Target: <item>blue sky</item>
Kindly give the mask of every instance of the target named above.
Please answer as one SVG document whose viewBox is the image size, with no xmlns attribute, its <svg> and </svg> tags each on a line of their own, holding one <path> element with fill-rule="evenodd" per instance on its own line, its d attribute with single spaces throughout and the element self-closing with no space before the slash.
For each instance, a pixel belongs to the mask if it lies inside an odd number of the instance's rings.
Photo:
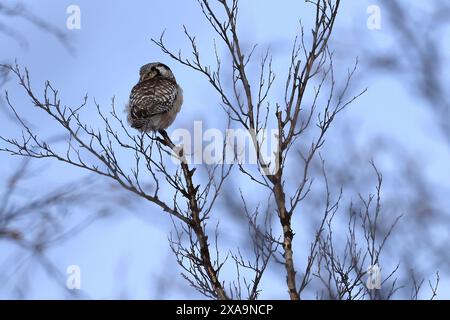
<svg viewBox="0 0 450 320">
<path fill-rule="evenodd" d="M 166 44 L 176 51 L 180 48 L 185 54 L 190 54 L 189 44 L 183 36 L 182 26 L 186 25 L 191 33 L 197 36 L 200 50 L 205 53 L 205 60 L 214 59 L 211 55 L 214 35 L 203 18 L 196 1 L 177 0 L 127 1 L 59 1 L 43 0 L 24 2 L 32 12 L 65 32 L 74 51 L 68 50 L 50 35 L 35 28 L 32 24 L 16 18 L 9 21 L 29 40 L 26 48 L 12 39 L 0 33 L 1 61 L 15 61 L 29 69 L 33 86 L 38 93 L 47 79 L 59 90 L 63 104 L 78 105 L 86 93 L 93 98 L 107 111 L 112 97 L 116 97 L 116 107 L 121 110 L 126 103 L 131 87 L 137 82 L 139 66 L 152 61 L 162 61 L 170 66 L 184 90 L 184 106 L 173 127 L 191 127 L 194 120 L 201 120 L 209 116 L 209 126 L 222 122 L 211 117 L 216 114 L 218 99 L 206 81 L 194 72 L 169 60 L 150 40 L 159 36 L 166 29 Z M 51 257 L 63 274 L 67 265 L 78 264 L 82 271 L 82 287 L 87 296 L 93 298 L 158 298 L 156 279 L 165 271 L 170 270 L 168 277 L 180 278 L 167 242 L 167 236 L 171 229 L 169 219 L 154 206 L 142 204 L 131 212 L 120 209 L 116 216 L 97 223 L 66 243 L 51 250 Z M 420 153 L 431 179 L 448 190 L 450 181 L 450 168 L 447 163 L 450 151 L 440 141 L 438 131 L 433 129 L 433 117 L 395 79 L 389 78 L 373 80 L 365 76 L 364 83 L 357 86 L 370 88 L 344 116 L 345 123 L 357 123 L 358 140 L 361 144 L 370 137 L 381 134 L 401 143 L 412 153 Z M 240 12 L 240 35 L 248 45 L 257 42 L 262 48 L 270 47 L 273 52 L 276 64 L 285 65 L 282 54 L 289 52 L 292 40 L 298 30 L 299 19 L 308 27 L 312 11 L 306 8 L 302 1 L 267 1 L 243 0 Z M 361 36 L 374 42 L 374 48 L 384 43 L 389 28 L 370 32 L 366 27 L 366 7 L 376 1 L 344 1 L 337 24 L 334 44 L 338 51 L 353 39 Z M 28 101 L 13 79 L 5 86 L 16 105 L 38 126 L 43 137 L 54 134 L 53 125 L 45 115 L 37 113 L 27 114 Z M 43 161 L 40 165 L 45 167 L 46 179 L 41 186 L 45 188 L 57 185 L 64 179 L 74 179 L 86 173 L 49 161 Z M 62 298 L 65 293 L 52 283 L 42 270 L 38 269 L 34 274 L 30 298 Z M 72 3 L 81 8 L 81 30 L 69 30 L 65 28 L 67 16 L 66 9 Z M 174 287 L 163 298 L 200 297 L 181 280 L 172 281 Z M 4 177 L 19 160 L 0 153 L 0 174 Z M 8 119 L 3 116 L 0 120 L 1 133 L 18 134 L 17 127 Z M 284 290 L 281 283 L 264 296 L 271 299 Z M 95 109 L 91 99 L 85 117 L 95 116 Z M 0 290 L 0 297 L 9 298 Z M 352 59 L 343 60 L 351 65 Z"/>
</svg>

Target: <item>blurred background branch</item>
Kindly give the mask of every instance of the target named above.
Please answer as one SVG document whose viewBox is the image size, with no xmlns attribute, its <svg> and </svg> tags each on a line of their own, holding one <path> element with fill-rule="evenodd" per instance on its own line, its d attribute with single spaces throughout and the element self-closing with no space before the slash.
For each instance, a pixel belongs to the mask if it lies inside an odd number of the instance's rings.
<svg viewBox="0 0 450 320">
<path fill-rule="evenodd" d="M 346 299 L 439 298 L 448 294 L 448 229 L 450 225 L 448 207 L 449 171 L 433 164 L 437 161 L 445 162 L 449 149 L 448 49 L 444 40 L 448 34 L 448 5 L 440 1 L 418 2 L 380 0 L 383 31 L 369 31 L 359 25 L 358 15 L 343 3 L 329 0 L 311 1 L 299 11 L 297 2 L 275 7 L 284 15 L 279 15 L 267 4 L 258 8 L 255 22 L 266 21 L 262 16 L 267 9 L 276 26 L 263 25 L 265 44 L 256 45 L 249 13 L 257 9 L 242 1 L 199 1 L 200 10 L 190 2 L 178 10 L 205 18 L 186 21 L 183 33 L 174 37 L 170 31 L 153 42 L 178 63 L 172 67 L 184 82 L 187 102 L 176 125 L 188 127 L 197 117 L 214 128 L 242 128 L 253 133 L 251 141 L 257 151 L 262 149 L 256 133 L 273 128 L 278 131 L 279 146 L 277 162 L 281 169 L 276 175 L 262 174 L 269 163 L 258 151 L 258 165 L 214 166 L 195 165 L 183 169 L 170 163 L 169 156 L 180 149 L 161 136 L 136 136 L 126 128 L 113 103 L 110 108 L 86 97 L 78 104 L 80 92 L 85 86 L 56 82 L 66 91 L 64 96 L 47 80 L 44 94 L 30 86 L 28 71 L 13 65 L 0 69 L 4 86 L 8 77 L 20 81 L 8 87 L 7 107 L 21 131 L 2 131 L 4 149 L 15 154 L 38 158 L 55 158 L 62 161 L 63 172 L 67 172 L 67 163 L 113 179 L 116 183 L 110 196 L 115 199 L 118 186 L 127 189 L 139 197 L 121 199 L 130 205 L 151 202 L 157 205 L 133 207 L 154 225 L 158 219 L 154 207 L 169 214 L 168 222 L 156 227 L 165 233 L 173 226 L 168 245 L 152 236 L 139 242 L 139 264 L 149 257 L 163 267 L 148 286 L 155 289 L 151 296 L 201 297 L 174 281 L 183 278 L 200 293 L 212 298 L 254 299 L 262 298 L 293 298 Z M 102 208 L 88 205 L 90 214 L 72 224 L 63 221 L 52 211 L 51 218 L 26 221 L 11 219 L 0 227 L 0 240 L 35 257 L 37 247 L 46 249 L 76 234 L 101 216 Z M 111 47 L 96 46 L 95 51 L 101 57 L 95 70 L 81 69 L 81 80 L 90 91 L 99 90 L 109 99 L 112 92 L 125 97 L 134 77 L 135 66 L 113 55 Z M 32 199 L 12 201 L 7 191 L 4 198 L 20 207 L 36 207 L 39 213 L 67 204 L 76 211 L 79 203 L 99 202 L 76 183 Z M 296 20 L 300 11 L 303 18 L 294 38 L 280 40 L 271 35 L 283 21 Z M 381 266 L 382 281 L 380 290 L 368 289 L 369 267 Z M 148 39 L 148 29 L 135 27 L 131 33 L 127 31 L 124 43 L 135 49 L 131 40 Z M 419 108 L 429 110 L 431 122 L 411 123 L 411 117 Z M 60 39 L 59 35 L 47 29 L 26 10 L 22 10 L 23 19 Z M 42 258 L 38 261 L 62 284 L 61 270 Z M 0 6 L 0 14 L 20 15 L 20 6 Z M 38 83 L 51 78 L 45 73 L 57 69 L 49 67 L 40 79 L 32 62 L 29 69 Z M 148 61 L 148 48 L 136 51 L 136 60 Z M 8 278 L 15 265 L 8 260 L 3 265 Z M 111 34 L 115 24 L 98 16 Z M 141 283 L 130 287 L 130 298 L 142 287 Z M 123 238 L 114 243 L 130 248 L 129 239 Z M 342 29 L 343 22 L 348 20 L 354 34 Z M 21 180 L 21 173 L 11 173 L 4 177 Z M 99 57 L 86 55 L 77 62 L 90 61 Z M 377 135 L 368 129 L 368 122 L 382 133 Z M 15 285 L 26 297 L 27 285 Z M 396 136 L 387 130 L 390 124 L 400 133 Z M 138 16 L 140 2 L 130 9 Z M 365 117 L 365 122 L 355 116 L 359 109 Z M 160 16 L 177 15 L 178 8 Z M 101 231 L 93 238 L 101 239 L 107 229 Z M 176 257 L 166 257 L 169 246 Z M 208 116 L 218 114 L 221 105 L 225 116 Z M 119 33 L 111 46 L 117 49 Z M 156 30 L 164 29 L 156 19 Z M 164 60 L 155 50 L 150 54 Z M 110 71 L 115 81 L 107 82 Z M 89 78 L 95 79 L 100 85 L 90 83 Z M 407 100 L 400 100 L 403 89 Z M 22 215 L 31 220 L 30 211 Z M 139 232 L 135 225 L 130 232 Z"/>
</svg>

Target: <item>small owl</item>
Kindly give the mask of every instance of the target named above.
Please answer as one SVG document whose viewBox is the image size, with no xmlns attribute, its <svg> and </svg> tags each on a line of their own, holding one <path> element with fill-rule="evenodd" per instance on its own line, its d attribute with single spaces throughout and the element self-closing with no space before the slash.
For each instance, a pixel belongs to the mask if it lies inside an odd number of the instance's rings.
<svg viewBox="0 0 450 320">
<path fill-rule="evenodd" d="M 127 107 L 127 119 L 130 126 L 137 129 L 142 132 L 147 132 L 163 130 L 172 124 L 177 114 L 180 110 L 183 100 L 182 90 L 169 67 L 161 63 L 157 62 L 147 64 L 141 67 L 139 81 L 132 89 Z"/>
</svg>

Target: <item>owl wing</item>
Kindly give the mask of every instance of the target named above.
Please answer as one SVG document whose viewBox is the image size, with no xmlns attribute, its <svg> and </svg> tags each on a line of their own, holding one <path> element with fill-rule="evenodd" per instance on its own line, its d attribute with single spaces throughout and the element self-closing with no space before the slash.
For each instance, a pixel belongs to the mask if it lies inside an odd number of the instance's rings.
<svg viewBox="0 0 450 320">
<path fill-rule="evenodd" d="M 141 82 L 134 86 L 130 95 L 130 116 L 134 119 L 140 119 L 149 118 L 162 113 L 168 112 L 172 107 L 177 97 L 177 84 L 173 81 L 169 79 L 154 78 L 149 80 Z"/>
</svg>

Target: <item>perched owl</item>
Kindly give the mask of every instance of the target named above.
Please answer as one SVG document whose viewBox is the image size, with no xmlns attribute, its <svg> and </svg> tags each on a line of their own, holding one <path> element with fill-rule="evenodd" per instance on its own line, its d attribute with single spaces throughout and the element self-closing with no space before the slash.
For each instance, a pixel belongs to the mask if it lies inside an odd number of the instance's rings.
<svg viewBox="0 0 450 320">
<path fill-rule="evenodd" d="M 180 109 L 183 101 L 182 91 L 169 67 L 161 63 L 157 62 L 147 64 L 141 67 L 139 81 L 132 89 L 127 107 L 127 118 L 130 125 L 142 132 L 158 131 L 166 128 L 171 125 Z"/>
</svg>

